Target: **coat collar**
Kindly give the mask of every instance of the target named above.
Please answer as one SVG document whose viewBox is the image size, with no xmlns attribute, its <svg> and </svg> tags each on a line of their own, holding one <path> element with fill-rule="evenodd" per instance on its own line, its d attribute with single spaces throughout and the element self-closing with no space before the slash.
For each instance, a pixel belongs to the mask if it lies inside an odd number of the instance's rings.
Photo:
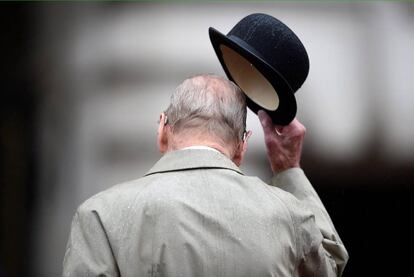
<svg viewBox="0 0 414 277">
<path fill-rule="evenodd" d="M 204 149 L 184 149 L 182 150 L 172 151 L 165 154 L 145 175 L 145 176 L 156 173 L 175 171 L 194 169 L 207 168 L 216 168 L 227 169 L 235 171 L 239 173 L 239 174 L 243 174 L 241 170 L 228 158 L 222 154 L 218 152 Z"/>
</svg>

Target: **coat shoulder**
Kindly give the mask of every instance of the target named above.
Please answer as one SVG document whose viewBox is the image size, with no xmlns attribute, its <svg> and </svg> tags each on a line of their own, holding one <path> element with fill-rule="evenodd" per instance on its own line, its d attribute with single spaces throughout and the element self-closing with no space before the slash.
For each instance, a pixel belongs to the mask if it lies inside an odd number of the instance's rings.
<svg viewBox="0 0 414 277">
<path fill-rule="evenodd" d="M 142 177 L 137 179 L 124 182 L 117 184 L 111 187 L 92 196 L 86 200 L 79 206 L 78 211 L 79 213 L 91 211 L 95 211 L 98 212 L 103 210 L 108 211 L 122 205 L 128 205 L 128 203 L 134 199 L 143 191 L 147 188 L 150 183 L 151 182 L 147 182 L 152 178 L 146 177 Z"/>
</svg>

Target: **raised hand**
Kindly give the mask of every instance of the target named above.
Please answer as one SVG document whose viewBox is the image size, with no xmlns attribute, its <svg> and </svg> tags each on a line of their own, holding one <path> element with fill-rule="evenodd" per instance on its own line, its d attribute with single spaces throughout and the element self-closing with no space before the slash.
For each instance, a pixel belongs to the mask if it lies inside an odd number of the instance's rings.
<svg viewBox="0 0 414 277">
<path fill-rule="evenodd" d="M 285 126 L 274 125 L 271 119 L 264 110 L 260 110 L 258 114 L 264 133 L 268 157 L 273 173 L 277 173 L 295 167 L 300 167 L 300 162 L 303 142 L 306 130 L 306 128 L 295 118 L 289 125 Z"/>
</svg>

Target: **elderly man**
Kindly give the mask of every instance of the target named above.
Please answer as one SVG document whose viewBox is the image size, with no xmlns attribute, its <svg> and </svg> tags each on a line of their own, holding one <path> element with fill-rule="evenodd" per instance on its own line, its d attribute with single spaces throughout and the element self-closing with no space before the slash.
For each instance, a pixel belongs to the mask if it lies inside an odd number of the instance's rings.
<svg viewBox="0 0 414 277">
<path fill-rule="evenodd" d="M 270 165 L 275 175 L 269 186 L 256 177 L 245 176 L 238 167 L 242 162 L 250 132 L 245 132 L 246 116 L 246 106 L 243 94 L 236 85 L 220 77 L 209 75 L 200 75 L 185 80 L 171 97 L 171 104 L 165 112 L 161 114 L 158 130 L 158 145 L 161 152 L 165 154 L 144 177 L 115 186 L 94 196 L 81 205 L 74 216 L 64 261 L 63 276 L 285 276 L 337 276 L 342 274 L 348 255 L 322 203 L 299 166 L 302 145 L 305 129 L 296 119 L 286 127 L 274 126 L 265 112 L 258 112 L 263 127 Z"/>
</svg>

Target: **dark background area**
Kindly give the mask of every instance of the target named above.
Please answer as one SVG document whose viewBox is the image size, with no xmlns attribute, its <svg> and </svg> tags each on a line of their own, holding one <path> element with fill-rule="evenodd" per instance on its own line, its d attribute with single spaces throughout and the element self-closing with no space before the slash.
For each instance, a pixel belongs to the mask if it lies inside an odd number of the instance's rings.
<svg viewBox="0 0 414 277">
<path fill-rule="evenodd" d="M 412 169 L 396 170 L 391 167 L 383 166 L 373 160 L 366 161 L 369 166 L 369 170 L 363 166 L 352 168 L 344 168 L 340 166 L 328 166 L 320 168 L 315 171 L 309 169 L 308 174 L 327 209 L 350 255 L 350 259 L 343 276 L 410 276 L 412 259 L 413 255 L 411 250 L 413 246 L 411 221 L 412 215 Z M 325 172 L 335 172 L 335 176 L 330 178 L 323 174 Z"/>
<path fill-rule="evenodd" d="M 0 181 L 0 276 L 31 276 L 31 255 L 33 244 L 30 236 L 34 222 L 33 217 L 39 197 L 38 192 L 38 165 L 39 159 L 38 144 L 39 131 L 36 125 L 38 113 L 38 106 L 42 101 L 41 85 L 34 64 L 33 40 L 38 30 L 34 16 L 37 12 L 33 4 L 0 4 L 0 51 L 1 59 L 0 144 L 1 162 Z M 323 201 L 350 255 L 350 259 L 343 276 L 410 276 L 412 269 L 412 203 L 414 172 L 414 165 L 411 161 L 402 166 L 389 163 L 378 157 L 375 150 L 379 146 L 373 143 L 367 155 L 356 163 L 334 162 L 323 160 L 314 153 L 306 149 L 303 155 L 303 166 Z"/>
<path fill-rule="evenodd" d="M 35 124 L 37 101 L 41 96 L 36 89 L 36 82 L 33 71 L 32 48 L 31 43 L 34 35 L 32 14 L 29 5 L 1 4 L 0 9 L 0 49 L 1 60 L 0 64 L 1 84 L 0 119 L 0 151 L 1 155 L 0 186 L 0 276 L 30 276 L 29 267 L 30 256 L 29 251 L 30 244 L 29 237 L 31 227 L 34 204 L 36 200 L 35 190 L 36 186 L 36 131 Z"/>
</svg>

